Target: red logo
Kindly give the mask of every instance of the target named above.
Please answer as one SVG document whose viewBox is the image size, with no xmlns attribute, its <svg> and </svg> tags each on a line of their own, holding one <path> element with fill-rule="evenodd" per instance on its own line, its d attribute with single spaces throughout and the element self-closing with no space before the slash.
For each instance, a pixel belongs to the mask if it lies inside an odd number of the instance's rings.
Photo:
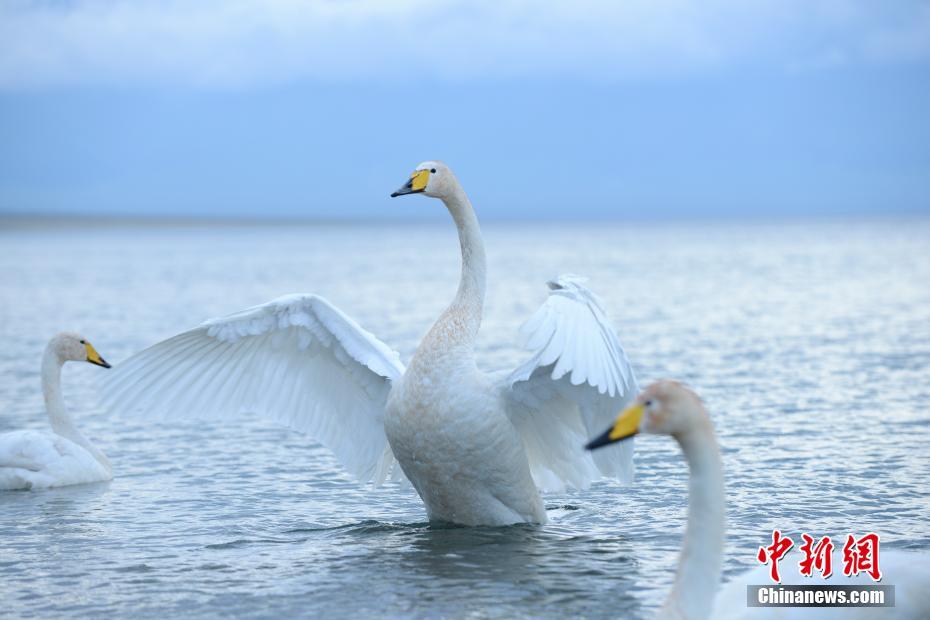
<svg viewBox="0 0 930 620">
<path fill-rule="evenodd" d="M 783 556 L 788 552 L 794 544 L 790 538 L 782 536 L 780 530 L 774 530 L 772 534 L 772 544 L 766 547 L 760 547 L 757 554 L 757 558 L 760 563 L 765 564 L 770 563 L 770 576 L 773 582 L 780 583 L 781 579 L 778 570 L 778 563 Z"/>
<path fill-rule="evenodd" d="M 882 574 L 879 565 L 879 552 L 880 542 L 878 534 L 868 533 L 858 538 L 849 533 L 843 548 L 843 575 L 850 577 L 866 573 L 876 582 L 881 580 Z M 815 570 L 825 579 L 833 575 L 832 556 L 835 547 L 829 535 L 818 540 L 804 532 L 801 536 L 804 542 L 799 548 L 804 557 L 798 563 L 800 576 L 812 577 Z M 781 583 L 778 563 L 795 544 L 791 537 L 783 536 L 779 530 L 773 530 L 771 545 L 759 548 L 756 558 L 760 563 L 770 565 L 770 577 L 774 583 Z"/>
<path fill-rule="evenodd" d="M 875 581 L 880 581 L 882 576 L 879 566 L 879 536 L 874 533 L 869 533 L 856 540 L 850 533 L 843 548 L 844 576 L 854 576 L 865 571 Z"/>
<path fill-rule="evenodd" d="M 814 569 L 820 572 L 823 578 L 828 578 L 832 573 L 832 554 L 834 546 L 829 536 L 825 536 L 814 546 L 814 538 L 803 532 L 802 537 L 804 544 L 799 548 L 805 557 L 799 562 L 799 571 L 801 575 L 811 577 Z"/>
</svg>

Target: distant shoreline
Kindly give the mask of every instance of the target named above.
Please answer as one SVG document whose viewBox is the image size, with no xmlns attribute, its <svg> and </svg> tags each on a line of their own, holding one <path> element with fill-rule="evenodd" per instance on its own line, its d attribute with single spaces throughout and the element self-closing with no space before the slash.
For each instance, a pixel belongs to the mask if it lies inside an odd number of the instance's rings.
<svg viewBox="0 0 930 620">
<path fill-rule="evenodd" d="M 0 229 L 17 228 L 123 228 L 127 227 L 164 228 L 238 227 L 322 226 L 357 225 L 361 224 L 382 223 L 382 220 L 338 218 L 252 217 L 167 216 L 118 216 L 0 213 Z M 390 223 L 386 218 L 383 223 Z"/>
<path fill-rule="evenodd" d="M 91 228 L 217 228 L 284 227 L 433 226 L 447 223 L 446 213 L 439 213 L 436 217 L 412 218 L 382 217 L 364 218 L 360 217 L 330 218 L 219 216 L 150 216 L 48 214 L 6 213 L 0 212 L 0 231 L 9 230 Z M 930 221 L 930 211 L 882 213 L 763 214 L 759 213 L 696 215 L 658 215 L 646 213 L 639 217 L 569 219 L 547 218 L 484 218 L 481 223 L 491 226 L 501 225 L 582 226 L 597 224 L 612 226 L 679 223 L 710 224 L 719 223 L 772 224 L 795 222 L 846 222 L 851 223 L 877 221 Z"/>
</svg>

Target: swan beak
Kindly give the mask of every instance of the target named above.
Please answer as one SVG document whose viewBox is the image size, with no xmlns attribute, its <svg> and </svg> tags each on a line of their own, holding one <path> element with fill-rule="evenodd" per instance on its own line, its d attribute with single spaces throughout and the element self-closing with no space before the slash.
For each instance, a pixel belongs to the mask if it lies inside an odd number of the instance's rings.
<svg viewBox="0 0 930 620">
<path fill-rule="evenodd" d="M 584 447 L 589 450 L 593 450 L 631 437 L 638 433 L 639 426 L 644 412 L 644 405 L 641 403 L 636 403 L 623 411 L 618 417 L 613 426 L 597 437 L 592 440 Z"/>
<path fill-rule="evenodd" d="M 403 195 L 424 192 L 428 183 L 430 173 L 429 170 L 423 169 L 425 170 L 419 170 L 412 173 L 410 179 L 400 188 L 391 194 L 391 198 Z"/>
<path fill-rule="evenodd" d="M 90 343 L 86 341 L 85 346 L 87 353 L 87 362 L 106 368 L 111 368 L 111 365 L 104 360 Z"/>
</svg>

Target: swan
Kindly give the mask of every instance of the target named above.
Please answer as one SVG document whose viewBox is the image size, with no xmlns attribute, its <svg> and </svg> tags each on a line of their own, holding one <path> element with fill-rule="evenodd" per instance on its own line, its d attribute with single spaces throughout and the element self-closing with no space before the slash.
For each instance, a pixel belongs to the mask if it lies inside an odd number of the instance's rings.
<svg viewBox="0 0 930 620">
<path fill-rule="evenodd" d="M 747 607 L 747 585 L 771 585 L 768 566 L 762 565 L 731 580 L 715 597 L 721 577 L 725 523 L 724 483 L 719 449 L 712 423 L 699 397 L 677 381 L 663 380 L 649 386 L 621 413 L 612 426 L 587 444 L 589 451 L 624 441 L 639 433 L 671 435 L 679 444 L 689 467 L 689 504 L 685 536 L 673 587 L 659 613 L 658 617 L 697 620 L 712 617 L 716 619 L 760 618 L 785 619 L 832 618 L 930 618 L 930 558 L 927 554 L 889 550 L 881 551 L 882 583 L 895 585 L 895 608 L 859 608 Z M 815 585 L 873 584 L 867 575 L 848 577 L 836 574 L 828 580 L 800 576 L 797 571 L 785 570 L 799 559 L 789 554 L 781 560 L 782 584 Z M 842 566 L 842 558 L 834 551 L 833 567 Z"/>
<path fill-rule="evenodd" d="M 107 409 L 165 416 L 204 416 L 225 419 L 237 413 L 260 413 L 303 431 L 331 450 L 346 469 L 362 481 L 409 480 L 423 501 L 429 520 L 464 525 L 504 525 L 523 522 L 544 523 L 547 517 L 539 491 L 584 488 L 604 475 L 630 481 L 632 473 L 632 445 L 612 454 L 593 454 L 582 449 L 583 441 L 635 395 L 638 388 L 628 359 L 599 301 L 578 276 L 564 275 L 548 283 L 549 296 L 521 330 L 532 355 L 513 371 L 488 375 L 478 369 L 474 349 L 484 307 L 486 271 L 485 251 L 475 211 L 452 170 L 440 161 L 422 162 L 392 197 L 418 193 L 442 201 L 457 227 L 461 252 L 461 276 L 456 296 L 422 340 L 406 368 L 392 350 L 323 298 L 312 294 L 290 295 L 222 318 L 210 319 L 193 329 L 149 347 L 118 366 L 103 385 L 102 402 Z"/>
<path fill-rule="evenodd" d="M 28 430 L 14 431 L 0 435 L 0 490 L 37 489 L 110 480 L 112 476 L 110 464 L 105 455 L 78 430 L 64 404 L 60 383 L 62 366 L 68 361 L 84 361 L 106 368 L 111 367 L 87 340 L 77 334 L 65 332 L 57 335 L 50 340 L 43 355 L 41 370 L 42 391 L 53 433 Z"/>
</svg>

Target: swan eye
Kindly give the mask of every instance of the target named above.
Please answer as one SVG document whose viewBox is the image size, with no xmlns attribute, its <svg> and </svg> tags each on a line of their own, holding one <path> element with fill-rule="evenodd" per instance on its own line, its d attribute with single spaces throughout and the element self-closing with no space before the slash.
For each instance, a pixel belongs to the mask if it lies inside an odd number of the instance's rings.
<svg viewBox="0 0 930 620">
<path fill-rule="evenodd" d="M 653 403 L 653 401 L 651 400 L 647 400 L 644 404 L 645 407 L 651 407 Z"/>
<path fill-rule="evenodd" d="M 84 345 L 86 344 L 85 340 L 80 340 L 80 344 Z"/>
<path fill-rule="evenodd" d="M 433 174 L 435 174 L 437 169 L 433 168 L 429 171 Z"/>
</svg>

